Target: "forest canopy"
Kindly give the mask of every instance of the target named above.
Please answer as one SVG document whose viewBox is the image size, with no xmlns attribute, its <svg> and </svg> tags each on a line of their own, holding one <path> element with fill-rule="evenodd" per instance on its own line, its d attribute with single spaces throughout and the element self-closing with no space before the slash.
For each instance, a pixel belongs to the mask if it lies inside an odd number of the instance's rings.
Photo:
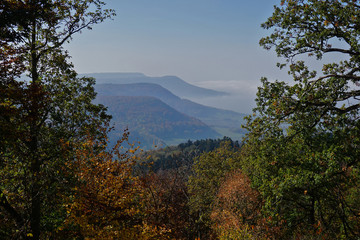
<svg viewBox="0 0 360 240">
<path fill-rule="evenodd" d="M 257 92 L 256 105 L 244 126 L 248 131 L 241 144 L 228 138 L 190 142 L 144 153 L 134 144 L 128 142 L 129 131 L 125 128 L 113 149 L 107 145 L 110 118 L 104 106 L 95 104 L 94 79 L 78 76 L 63 47 L 74 35 L 114 16 L 114 10 L 105 9 L 105 3 L 99 0 L 42 0 L 20 1 L 5 0 L 0 3 L 0 239 L 7 239 L 359 239 L 360 235 L 360 114 L 360 44 L 360 0 L 281 0 L 262 27 L 272 32 L 260 40 L 260 45 L 268 50 L 274 50 L 284 62 L 278 63 L 279 69 L 288 69 L 292 82 L 263 80 Z M 308 62 L 309 57 L 322 65 L 320 70 Z M 330 63 L 324 61 L 325 57 L 332 54 L 338 56 Z"/>
<path fill-rule="evenodd" d="M 360 10 L 359 1 L 290 1 L 281 1 L 280 6 L 276 6 L 273 14 L 261 27 L 274 30 L 270 35 L 260 40 L 260 45 L 267 49 L 274 49 L 279 57 L 285 58 L 287 62 L 277 65 L 281 68 L 288 66 L 294 83 L 290 84 L 283 81 L 271 82 L 264 78 L 257 94 L 257 106 L 254 110 L 254 116 L 248 117 L 246 128 L 250 131 L 245 141 L 248 166 L 246 167 L 253 185 L 260 193 L 265 203 L 264 213 L 279 222 L 283 220 L 289 235 L 315 232 L 326 239 L 356 239 L 359 235 L 359 139 L 359 107 L 359 69 L 359 17 Z M 326 56 L 335 53 L 343 56 L 332 59 L 345 59 L 329 63 L 324 63 L 321 70 L 317 72 L 305 61 L 309 57 L 313 57 L 320 62 Z"/>
<path fill-rule="evenodd" d="M 0 166 L 0 235 L 2 239 L 40 239 L 51 238 L 66 217 L 66 198 L 72 194 L 76 181 L 73 175 L 68 173 L 67 163 L 76 158 L 75 151 L 89 136 L 101 140 L 105 136 L 102 130 L 109 118 L 103 106 L 93 104 L 92 101 L 96 95 L 93 88 L 94 80 L 87 78 L 78 78 L 69 59 L 69 55 L 63 48 L 63 44 L 71 39 L 74 34 L 91 27 L 114 15 L 114 11 L 103 9 L 104 2 L 97 0 L 59 1 L 38 0 L 34 1 L 14 1 L 6 0 L 0 2 L 0 33 L 0 42 L 1 46 L 0 57 L 1 65 L 0 74 L 1 78 L 0 87 Z M 29 80 L 23 80 L 25 75 Z"/>
</svg>

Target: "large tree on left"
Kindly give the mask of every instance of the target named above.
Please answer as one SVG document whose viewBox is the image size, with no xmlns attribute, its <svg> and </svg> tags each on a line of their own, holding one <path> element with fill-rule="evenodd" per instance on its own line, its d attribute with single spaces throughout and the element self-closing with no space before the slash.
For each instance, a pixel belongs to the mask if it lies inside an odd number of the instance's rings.
<svg viewBox="0 0 360 240">
<path fill-rule="evenodd" d="M 79 78 L 68 60 L 68 54 L 63 48 L 63 44 L 71 40 L 73 35 L 114 15 L 112 10 L 103 9 L 105 3 L 99 0 L 1 0 L 0 5 L 0 149 L 0 239 L 45 239 L 60 226 L 66 216 L 63 199 L 71 192 L 73 183 L 64 163 L 73 159 L 74 150 L 89 134 L 98 138 L 105 137 L 97 129 L 109 119 L 103 106 L 91 104 L 95 94 L 93 87 L 94 79 Z"/>
</svg>

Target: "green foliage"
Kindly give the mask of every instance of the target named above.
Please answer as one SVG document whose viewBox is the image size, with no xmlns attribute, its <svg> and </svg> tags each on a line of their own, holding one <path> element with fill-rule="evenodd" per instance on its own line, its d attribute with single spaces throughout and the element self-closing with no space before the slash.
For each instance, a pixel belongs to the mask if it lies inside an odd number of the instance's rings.
<svg viewBox="0 0 360 240">
<path fill-rule="evenodd" d="M 76 33 L 114 15 L 111 10 L 102 10 L 104 3 L 98 0 L 56 1 L 14 1 L 6 0 L 1 2 L 0 19 L 12 19 L 4 24 L 1 20 L 1 46 L 0 57 L 1 65 L 0 130 L 0 192 L 1 196 L 0 207 L 0 238 L 5 239 L 36 239 L 45 238 L 61 224 L 65 217 L 63 202 L 64 197 L 71 193 L 74 182 L 72 176 L 66 173 L 65 163 L 74 159 L 74 147 L 85 138 L 86 133 L 98 138 L 105 137 L 97 128 L 109 119 L 103 106 L 91 104 L 95 94 L 93 87 L 94 79 L 78 78 L 72 64 L 68 62 L 69 56 L 62 46 Z M 64 143 L 68 148 L 63 148 Z"/>
<path fill-rule="evenodd" d="M 191 212 L 197 216 L 196 226 L 198 237 L 204 238 L 208 238 L 212 235 L 211 228 L 212 223 L 210 217 L 214 202 L 216 196 L 223 179 L 228 172 L 239 168 L 238 151 L 231 147 L 230 142 L 223 142 L 220 147 L 210 152 L 202 154 L 201 156 L 195 159 L 193 167 L 193 174 L 189 177 L 188 186 L 190 196 L 189 203 Z"/>
<path fill-rule="evenodd" d="M 198 232 L 196 221 L 198 216 L 196 212 L 190 211 L 189 200 L 189 189 L 188 180 L 192 170 L 194 159 L 207 152 L 213 151 L 222 144 L 228 144 L 230 149 L 234 149 L 239 146 L 237 142 L 234 142 L 227 138 L 214 140 L 210 139 L 205 140 L 189 141 L 178 145 L 145 152 L 140 157 L 146 163 L 137 166 L 136 172 L 142 179 L 145 195 L 145 212 L 144 220 L 152 226 L 156 226 L 159 229 L 163 229 L 164 233 L 163 237 L 167 236 L 171 239 L 193 239 L 197 236 Z"/>
<path fill-rule="evenodd" d="M 151 163 L 152 167 L 151 166 L 152 171 L 156 172 L 160 170 L 176 169 L 181 168 L 185 168 L 189 170 L 192 166 L 195 158 L 199 157 L 201 154 L 212 151 L 219 147 L 223 142 L 228 142 L 232 148 L 239 148 L 240 146 L 237 141 L 233 141 L 229 138 L 225 137 L 221 139 L 206 139 L 193 141 L 189 140 L 176 146 L 171 146 L 154 150 L 150 150 L 144 153 L 143 159 L 147 159 L 147 163 Z M 191 173 L 188 171 L 187 176 Z"/>
<path fill-rule="evenodd" d="M 249 116 L 246 127 L 249 132 L 246 138 L 244 153 L 247 160 L 243 166 L 252 181 L 253 186 L 258 189 L 265 201 L 264 213 L 272 218 L 274 226 L 282 221 L 286 222 L 285 238 L 311 235 L 325 238 L 352 239 L 359 237 L 359 206 L 356 199 L 358 199 L 360 142 L 359 99 L 360 92 L 358 88 L 360 57 L 358 25 L 358 16 L 360 12 L 358 1 L 288 1 L 284 0 L 275 10 L 272 16 L 263 25 L 264 29 L 274 28 L 273 33 L 259 42 L 266 50 L 274 47 L 278 55 L 286 58 L 290 64 L 289 73 L 295 79 L 293 84 L 278 81 L 271 82 L 264 78 L 257 94 L 257 106 L 254 110 L 254 116 Z M 316 56 L 317 61 L 334 51 L 346 60 L 323 65 L 321 74 L 309 69 L 305 61 L 296 61 L 296 57 L 304 54 Z M 280 69 L 286 65 L 279 64 Z"/>
</svg>

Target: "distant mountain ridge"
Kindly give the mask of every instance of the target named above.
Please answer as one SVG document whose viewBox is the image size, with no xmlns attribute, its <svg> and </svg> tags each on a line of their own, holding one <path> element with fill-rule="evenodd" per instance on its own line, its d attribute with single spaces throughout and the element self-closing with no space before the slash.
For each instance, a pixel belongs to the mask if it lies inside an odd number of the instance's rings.
<svg viewBox="0 0 360 240">
<path fill-rule="evenodd" d="M 96 84 L 95 89 L 99 96 L 146 96 L 155 97 L 172 107 L 178 111 L 188 115 L 199 119 L 208 125 L 214 127 L 240 129 L 242 123 L 244 123 L 243 118 L 246 114 L 237 113 L 233 111 L 220 109 L 199 104 L 186 99 L 182 99 L 175 95 L 173 93 L 159 85 L 148 83 L 136 83 L 134 84 Z"/>
<path fill-rule="evenodd" d="M 223 137 L 224 136 L 230 137 L 235 140 L 240 140 L 246 131 L 240 127 L 244 122 L 243 117 L 246 115 L 236 112 L 202 105 L 186 99 L 186 95 L 190 95 L 198 97 L 221 96 L 222 92 L 197 87 L 187 83 L 176 77 L 148 77 L 140 73 L 102 73 L 86 75 L 96 78 L 95 90 L 98 94 L 95 102 L 100 103 L 108 107 L 109 114 L 113 116 L 113 123 L 116 129 L 111 135 L 112 140 L 119 138 L 124 128 L 129 128 L 133 140 L 140 141 L 142 147 L 149 149 L 155 144 L 163 146 L 170 145 L 175 145 L 188 140 L 196 140 Z M 179 95 L 173 93 L 170 89 L 174 89 Z"/>
<path fill-rule="evenodd" d="M 117 130 L 114 137 L 116 137 L 120 129 L 129 128 L 130 132 L 131 140 L 141 141 L 142 146 L 150 147 L 154 144 L 159 145 L 170 145 L 174 143 L 179 143 L 183 141 L 207 138 L 219 138 L 221 135 L 199 120 L 179 112 L 167 105 L 157 98 L 146 96 L 106 96 L 102 95 L 97 97 L 95 101 L 96 103 L 100 103 L 108 107 L 109 113 L 113 116 L 112 121 Z"/>
<path fill-rule="evenodd" d="M 106 83 L 119 84 L 145 83 L 150 83 L 157 84 L 167 89 L 174 94 L 183 98 L 200 97 L 206 97 L 223 96 L 229 93 L 209 89 L 198 87 L 194 85 L 188 83 L 178 77 L 174 76 L 150 77 L 145 75 L 141 73 L 87 73 L 85 74 L 80 74 L 79 76 L 95 77 L 97 84 L 102 84 Z"/>
</svg>

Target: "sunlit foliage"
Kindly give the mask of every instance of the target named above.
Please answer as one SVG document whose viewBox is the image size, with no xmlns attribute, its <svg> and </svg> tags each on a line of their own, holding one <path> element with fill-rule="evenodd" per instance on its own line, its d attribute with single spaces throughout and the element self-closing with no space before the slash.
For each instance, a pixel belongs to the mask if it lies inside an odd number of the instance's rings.
<svg viewBox="0 0 360 240">
<path fill-rule="evenodd" d="M 360 10 L 358 1 L 321 1 L 317 0 L 305 1 L 289 1 L 281 1 L 280 6 L 275 7 L 273 15 L 263 24 L 264 28 L 273 29 L 273 33 L 259 42 L 266 49 L 275 48 L 276 53 L 288 61 L 284 64 L 279 64 L 280 69 L 289 65 L 289 74 L 295 79 L 292 84 L 280 81 L 272 82 L 264 78 L 257 94 L 257 106 L 254 110 L 254 115 L 249 117 L 246 127 L 249 131 L 246 139 L 247 165 L 244 167 L 254 186 L 264 198 L 264 214 L 273 218 L 275 222 L 286 221 L 286 228 L 284 234 L 288 237 L 304 237 L 310 235 L 317 238 L 332 239 L 354 239 L 359 237 L 359 205 L 358 201 L 360 141 L 359 100 L 359 46 L 358 17 Z M 313 56 L 319 61 L 331 53 L 337 53 L 339 57 L 334 59 L 345 59 L 329 63 L 324 63 L 320 72 L 313 71 L 306 63 L 306 56 Z"/>
</svg>

